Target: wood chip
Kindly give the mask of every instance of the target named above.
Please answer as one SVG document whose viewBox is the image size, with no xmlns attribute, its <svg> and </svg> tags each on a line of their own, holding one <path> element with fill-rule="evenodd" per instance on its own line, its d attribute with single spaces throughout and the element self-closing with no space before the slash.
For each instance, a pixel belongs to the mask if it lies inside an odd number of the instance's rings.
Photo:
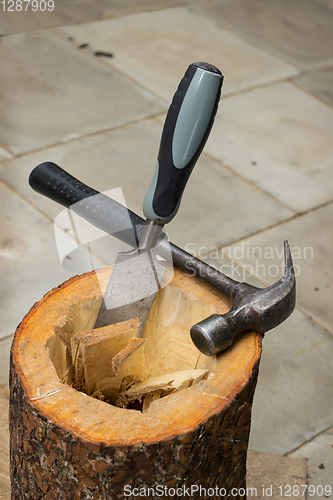
<svg viewBox="0 0 333 500">
<path fill-rule="evenodd" d="M 179 390 L 188 387 L 194 383 L 196 383 L 203 379 L 208 372 L 207 370 L 192 369 L 194 370 L 187 370 L 175 372 L 157 377 L 150 378 L 140 383 L 136 384 L 126 391 L 125 394 L 129 396 L 146 394 L 162 390 L 170 391 Z"/>
</svg>

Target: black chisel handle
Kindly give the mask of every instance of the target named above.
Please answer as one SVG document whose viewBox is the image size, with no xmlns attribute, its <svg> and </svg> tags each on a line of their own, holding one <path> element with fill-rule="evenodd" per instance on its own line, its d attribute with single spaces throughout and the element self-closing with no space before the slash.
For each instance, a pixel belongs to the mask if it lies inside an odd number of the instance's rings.
<svg viewBox="0 0 333 500">
<path fill-rule="evenodd" d="M 29 184 L 35 191 L 70 209 L 75 213 L 99 228 L 135 248 L 138 241 L 138 233 L 144 224 L 144 220 L 118 202 L 86 185 L 68 173 L 53 162 L 44 162 L 36 167 L 31 173 L 29 177 Z"/>
<path fill-rule="evenodd" d="M 185 186 L 207 140 L 214 121 L 220 99 L 223 77 L 220 71 L 214 66 L 207 63 L 198 62 L 190 65 L 179 85 L 169 109 L 163 129 L 155 173 L 144 201 L 144 215 L 149 219 L 164 224 L 170 222 L 177 213 Z"/>
</svg>

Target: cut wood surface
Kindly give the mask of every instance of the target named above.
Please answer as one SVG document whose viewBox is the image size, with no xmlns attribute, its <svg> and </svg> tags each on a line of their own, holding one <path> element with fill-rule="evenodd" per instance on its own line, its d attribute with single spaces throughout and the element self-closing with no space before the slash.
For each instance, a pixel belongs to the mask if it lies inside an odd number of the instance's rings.
<svg viewBox="0 0 333 500">
<path fill-rule="evenodd" d="M 139 327 L 138 318 L 97 329 L 78 331 L 79 327 L 91 328 L 99 310 L 101 300 L 89 300 L 73 306 L 67 315 L 61 315 L 53 325 L 54 334 L 48 339 L 46 346 L 53 364 L 61 381 L 88 395 L 122 407 L 129 407 L 136 400 L 136 410 L 142 404 L 146 411 L 150 402 L 171 393 L 188 387 L 202 380 L 216 364 L 216 357 L 208 357 L 201 354 L 189 339 L 189 327 L 216 312 L 216 307 L 174 286 L 168 286 L 160 291 L 152 307 L 141 338 L 136 338 Z M 155 394 L 152 399 L 149 395 L 150 391 Z"/>
<path fill-rule="evenodd" d="M 84 331 L 76 334 L 71 337 L 71 354 L 74 373 L 74 380 L 73 387 L 91 396 L 95 393 L 102 394 L 104 399 L 114 403 L 118 395 L 122 382 L 122 373 L 119 374 L 120 368 L 120 364 L 117 371 L 114 365 L 114 360 L 117 355 L 129 356 L 134 352 L 128 352 L 130 348 L 131 342 L 138 332 L 138 320 L 130 320 L 125 322 L 89 331 Z M 138 368 L 133 375 L 137 375 L 141 381 L 140 375 L 136 374 L 140 368 Z M 145 341 L 140 338 L 140 345 Z"/>
<path fill-rule="evenodd" d="M 189 334 L 190 326 L 215 312 L 222 313 L 228 310 L 228 303 L 222 295 L 201 280 L 177 270 L 171 283 L 157 294 L 141 339 L 135 339 L 136 320 L 92 331 L 101 301 L 100 282 L 105 289 L 108 282 L 111 268 L 99 271 L 99 280 L 93 272 L 73 278 L 47 294 L 26 316 L 17 330 L 11 353 L 11 415 L 10 419 L 12 455 L 11 469 L 14 499 L 63 498 L 124 498 L 124 485 L 180 485 L 199 483 L 206 486 L 239 487 L 245 485 L 245 466 L 252 402 L 261 350 L 261 336 L 251 332 L 240 336 L 232 347 L 217 357 L 207 357 L 200 353 L 192 343 Z M 119 407 L 134 399 L 142 405 L 131 409 Z M 116 347 L 111 339 L 127 338 Z"/>
</svg>

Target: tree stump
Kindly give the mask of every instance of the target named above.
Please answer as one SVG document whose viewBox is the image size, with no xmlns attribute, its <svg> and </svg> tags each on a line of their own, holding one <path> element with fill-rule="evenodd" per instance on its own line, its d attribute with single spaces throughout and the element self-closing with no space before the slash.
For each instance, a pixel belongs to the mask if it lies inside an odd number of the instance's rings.
<svg viewBox="0 0 333 500">
<path fill-rule="evenodd" d="M 255 388 L 261 351 L 261 336 L 252 331 L 240 336 L 231 348 L 217 356 L 208 358 L 199 352 L 191 341 L 189 333 L 191 325 L 214 312 L 223 313 L 229 309 L 226 299 L 207 283 L 176 269 L 172 282 L 157 294 L 140 342 L 135 341 L 136 320 L 96 330 L 92 330 L 101 300 L 101 285 L 106 288 L 112 269 L 107 268 L 96 273 L 89 273 L 71 279 L 50 292 L 30 310 L 17 329 L 11 349 L 10 376 L 10 427 L 12 500 L 29 499 L 67 500 L 76 499 L 159 498 L 220 498 L 233 490 L 233 498 L 245 498 L 246 461 L 251 415 L 251 406 Z"/>
</svg>

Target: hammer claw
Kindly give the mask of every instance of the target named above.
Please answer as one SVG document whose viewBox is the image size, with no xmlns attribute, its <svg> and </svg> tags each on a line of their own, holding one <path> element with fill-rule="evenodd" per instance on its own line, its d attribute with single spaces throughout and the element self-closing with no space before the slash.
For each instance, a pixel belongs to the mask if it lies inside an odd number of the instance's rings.
<svg viewBox="0 0 333 500">
<path fill-rule="evenodd" d="M 191 333 L 192 340 L 199 350 L 207 355 L 214 355 L 229 347 L 240 332 L 250 330 L 260 333 L 264 333 L 277 326 L 290 316 L 295 307 L 296 282 L 290 248 L 287 239 L 284 243 L 285 261 L 285 274 L 281 279 L 272 285 L 263 289 L 244 283 L 236 283 L 229 295 L 231 309 L 223 315 L 215 314 L 192 326 Z"/>
</svg>

